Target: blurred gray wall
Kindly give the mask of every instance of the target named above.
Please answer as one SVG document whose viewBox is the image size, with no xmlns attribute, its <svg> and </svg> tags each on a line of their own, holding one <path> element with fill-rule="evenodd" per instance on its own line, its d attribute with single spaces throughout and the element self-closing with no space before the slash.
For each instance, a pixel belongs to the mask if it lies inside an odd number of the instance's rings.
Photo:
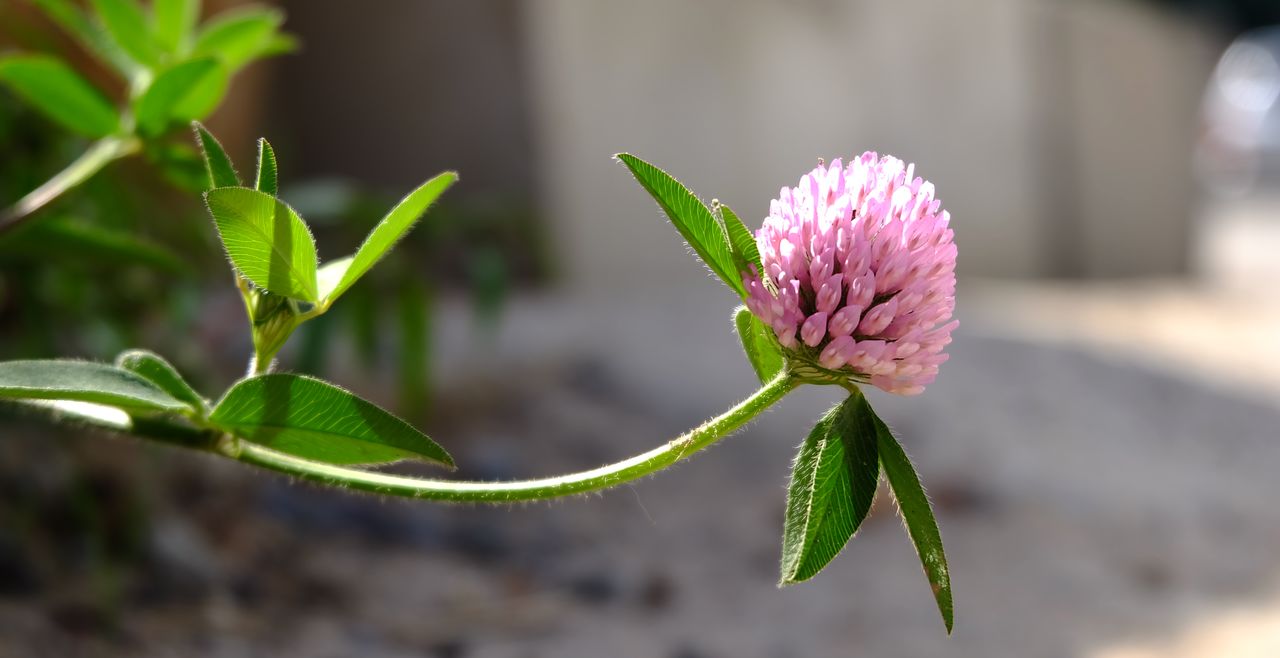
<svg viewBox="0 0 1280 658">
<path fill-rule="evenodd" d="M 935 182 L 957 230 L 962 274 L 1008 276 L 1158 275 L 1185 272 L 1194 192 L 1191 170 L 1200 94 L 1219 48 L 1214 30 L 1141 2 L 1125 0 L 897 0 L 683 1 L 513 0 L 468 2 L 389 0 L 370 5 L 289 1 L 290 26 L 303 37 L 306 52 L 281 64 L 276 126 L 294 139 L 285 174 L 341 174 L 401 188 L 447 166 L 463 172 L 457 195 L 522 197 L 537 205 L 549 223 L 569 285 L 582 289 L 697 287 L 698 270 L 650 200 L 609 156 L 628 150 L 669 170 L 699 194 L 722 199 L 753 223 L 759 221 L 781 185 L 792 185 L 817 161 L 874 149 L 917 162 L 917 171 Z"/>
<path fill-rule="evenodd" d="M 523 62 L 523 29 L 515 0 L 464 2 L 398 0 L 358 3 L 285 0 L 289 29 L 300 36 L 304 47 L 298 55 L 280 59 L 270 101 L 274 116 L 269 126 L 287 142 L 288 150 L 276 145 L 283 161 L 282 175 L 294 178 L 341 176 L 402 193 L 444 169 L 459 170 L 463 183 L 449 194 L 477 199 L 491 194 L 518 201 L 532 199 L 532 160 L 528 79 Z"/>
</svg>

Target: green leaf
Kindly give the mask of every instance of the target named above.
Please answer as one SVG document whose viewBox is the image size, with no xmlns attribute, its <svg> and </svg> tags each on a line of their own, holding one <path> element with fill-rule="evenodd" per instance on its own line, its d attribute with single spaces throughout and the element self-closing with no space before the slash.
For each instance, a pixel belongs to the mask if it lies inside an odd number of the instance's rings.
<svg viewBox="0 0 1280 658">
<path fill-rule="evenodd" d="M 144 411 L 190 411 L 191 407 L 137 374 L 109 365 L 83 361 L 61 360 L 0 362 L 0 398 L 24 400 L 58 400 L 86 402 Z"/>
<path fill-rule="evenodd" d="M 216 65 L 209 73 L 201 78 L 184 96 L 174 107 L 173 115 L 179 119 L 202 120 L 210 115 L 221 103 L 226 95 L 230 80 L 230 72 L 222 62 L 215 60 Z"/>
<path fill-rule="evenodd" d="M 190 43 L 200 12 L 200 0 L 153 0 L 153 33 L 156 42 L 169 53 L 179 53 Z"/>
<path fill-rule="evenodd" d="M 323 299 L 330 302 L 340 296 L 373 267 L 414 225 L 432 203 L 459 178 L 455 172 L 445 172 L 434 177 L 404 197 L 379 223 L 367 237 L 354 255 L 348 267 L 343 271 L 341 279 Z"/>
<path fill-rule="evenodd" d="M 283 33 L 277 33 L 261 48 L 258 54 L 258 58 L 266 58 L 294 52 L 300 48 L 299 40 L 291 34 Z"/>
<path fill-rule="evenodd" d="M 719 212 L 719 217 L 726 231 L 732 256 L 734 260 L 736 270 L 740 273 L 750 273 L 749 265 L 755 265 L 757 275 L 762 275 L 764 271 L 755 237 L 744 223 L 728 206 L 717 203 L 715 207 Z"/>
<path fill-rule="evenodd" d="M 781 371 L 784 365 L 783 356 L 770 328 L 766 327 L 746 306 L 739 306 L 734 315 L 734 323 L 745 353 L 761 383 L 769 382 Z"/>
<path fill-rule="evenodd" d="M 621 153 L 616 156 L 633 174 L 638 182 L 648 191 L 684 238 L 707 266 L 741 297 L 745 297 L 745 289 L 735 269 L 726 233 L 707 207 L 682 184 L 660 169 L 627 153 Z"/>
<path fill-rule="evenodd" d="M 273 196 L 278 196 L 278 166 L 274 151 L 265 138 L 259 138 L 258 143 L 258 159 L 255 189 Z"/>
<path fill-rule="evenodd" d="M 77 3 L 70 0 L 31 0 L 33 4 L 39 7 L 50 19 L 75 38 L 89 51 L 109 63 L 119 72 L 130 78 L 139 71 L 138 65 L 121 50 L 115 44 L 103 28 L 91 20 L 88 15 Z"/>
<path fill-rule="evenodd" d="M 234 168 L 232 161 L 216 138 L 202 125 L 197 122 L 193 122 L 193 130 L 195 131 L 196 141 L 200 148 L 209 177 L 209 188 L 236 187 L 241 185 L 240 179 Z"/>
<path fill-rule="evenodd" d="M 135 61 L 148 67 L 155 67 L 160 61 L 160 51 L 154 40 L 142 7 L 134 0 L 91 0 L 91 5 L 115 44 Z"/>
<path fill-rule="evenodd" d="M 193 389 L 173 366 L 157 354 L 144 350 L 136 349 L 121 353 L 116 359 L 116 366 L 139 375 L 173 397 L 198 410 L 205 411 L 208 405 L 207 401 Z"/>
<path fill-rule="evenodd" d="M 885 423 L 871 411 L 876 427 L 879 458 L 889 484 L 897 501 L 900 513 L 919 556 L 948 633 L 953 630 L 953 609 L 952 592 L 947 563 L 939 530 L 927 496 L 908 457 Z"/>
<path fill-rule="evenodd" d="M 317 258 L 313 237 L 300 216 L 285 203 L 265 193 L 243 187 L 221 187 L 206 192 L 206 201 L 228 255 L 236 269 L 254 284 L 272 293 L 309 302 L 317 302 Z"/>
<path fill-rule="evenodd" d="M 334 292 L 345 277 L 347 271 L 354 260 L 354 256 L 348 256 L 325 263 L 317 271 L 318 299 L 331 301 L 337 297 Z"/>
<path fill-rule="evenodd" d="M 856 531 L 868 512 L 875 493 L 879 473 L 874 418 L 861 394 L 854 394 L 827 413 L 813 429 L 797 456 L 788 493 L 780 585 L 792 584 L 811 578 L 834 558 Z"/>
<path fill-rule="evenodd" d="M 190 120 L 198 117 L 190 114 L 189 99 L 209 77 L 216 75 L 220 64 L 213 58 L 203 58 L 184 62 L 166 70 L 157 77 L 136 104 L 135 115 L 140 130 L 144 135 L 154 136 L 160 134 L 175 120 Z"/>
<path fill-rule="evenodd" d="M 232 10 L 218 15 L 208 22 L 197 36 L 193 50 L 193 56 L 217 56 L 233 70 L 237 69 L 263 54 L 265 50 L 273 45 L 273 38 L 285 18 L 279 10 L 257 7 L 248 7 Z"/>
<path fill-rule="evenodd" d="M 244 380 L 234 386 L 217 405 L 209 419 L 216 425 L 248 441 L 297 456 L 333 464 L 363 464 L 391 462 L 407 458 L 419 458 L 453 467 L 452 458 L 438 445 L 416 429 L 382 409 L 344 390 L 319 380 L 290 374 L 271 374 Z"/>
<path fill-rule="evenodd" d="M 116 110 L 104 96 L 63 62 L 55 58 L 41 55 L 26 55 L 0 58 L 0 81 L 8 85 L 20 96 L 50 118 L 70 130 L 89 137 L 102 137 L 119 130 L 120 118 Z"/>
</svg>

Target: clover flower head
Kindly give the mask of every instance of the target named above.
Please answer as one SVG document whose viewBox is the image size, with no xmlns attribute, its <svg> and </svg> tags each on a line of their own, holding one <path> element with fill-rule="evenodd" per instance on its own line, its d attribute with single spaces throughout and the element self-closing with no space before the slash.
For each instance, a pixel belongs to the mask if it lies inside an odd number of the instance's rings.
<svg viewBox="0 0 1280 658">
<path fill-rule="evenodd" d="M 956 249 L 947 211 L 942 210 L 931 183 L 913 176 L 914 165 L 868 151 L 844 166 L 839 159 L 802 177 L 797 187 L 782 189 L 756 237 L 764 271 L 744 272 L 748 308 L 771 328 L 790 359 L 899 394 L 914 396 L 934 381 L 957 322 L 951 319 L 954 311 Z"/>
</svg>

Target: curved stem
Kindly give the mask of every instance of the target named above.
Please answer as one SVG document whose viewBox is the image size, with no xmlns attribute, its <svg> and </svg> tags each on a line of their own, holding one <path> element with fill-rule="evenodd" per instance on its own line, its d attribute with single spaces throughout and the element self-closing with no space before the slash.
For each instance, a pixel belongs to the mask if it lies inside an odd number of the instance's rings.
<svg viewBox="0 0 1280 658">
<path fill-rule="evenodd" d="M 135 137 L 111 136 L 97 141 L 78 158 L 64 169 L 0 214 L 0 234 L 13 230 L 30 219 L 38 211 L 71 189 L 86 181 L 113 161 L 129 156 L 138 151 L 141 145 Z"/>
<path fill-rule="evenodd" d="M 247 442 L 221 445 L 221 453 L 239 461 L 324 484 L 388 495 L 457 502 L 508 502 L 541 500 L 601 490 L 639 479 L 676 463 L 705 448 L 738 429 L 802 383 L 785 370 L 744 401 L 677 438 L 648 452 L 608 465 L 582 472 L 540 479 L 502 482 L 477 482 L 438 480 L 393 475 L 325 464 L 299 458 Z"/>
</svg>

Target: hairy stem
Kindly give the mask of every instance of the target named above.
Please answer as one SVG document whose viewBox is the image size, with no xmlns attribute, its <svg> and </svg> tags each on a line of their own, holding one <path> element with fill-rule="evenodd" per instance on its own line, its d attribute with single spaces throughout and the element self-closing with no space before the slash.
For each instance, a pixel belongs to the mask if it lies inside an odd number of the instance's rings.
<svg viewBox="0 0 1280 658">
<path fill-rule="evenodd" d="M 38 211 L 73 188 L 83 183 L 112 162 L 136 153 L 142 145 L 135 137 L 112 136 L 104 138 L 96 142 L 78 158 L 64 169 L 0 214 L 0 234 L 10 231 L 30 220 Z"/>
<path fill-rule="evenodd" d="M 220 450 L 224 455 L 240 461 L 324 484 L 386 495 L 457 502 L 488 502 L 495 503 L 542 500 L 602 490 L 639 479 L 670 466 L 709 446 L 740 428 L 798 386 L 801 382 L 785 371 L 745 400 L 721 414 L 671 441 L 650 451 L 612 464 L 581 472 L 540 479 L 502 482 L 475 482 L 440 480 L 401 476 L 330 465 L 299 458 L 247 442 L 223 443 Z"/>
</svg>

